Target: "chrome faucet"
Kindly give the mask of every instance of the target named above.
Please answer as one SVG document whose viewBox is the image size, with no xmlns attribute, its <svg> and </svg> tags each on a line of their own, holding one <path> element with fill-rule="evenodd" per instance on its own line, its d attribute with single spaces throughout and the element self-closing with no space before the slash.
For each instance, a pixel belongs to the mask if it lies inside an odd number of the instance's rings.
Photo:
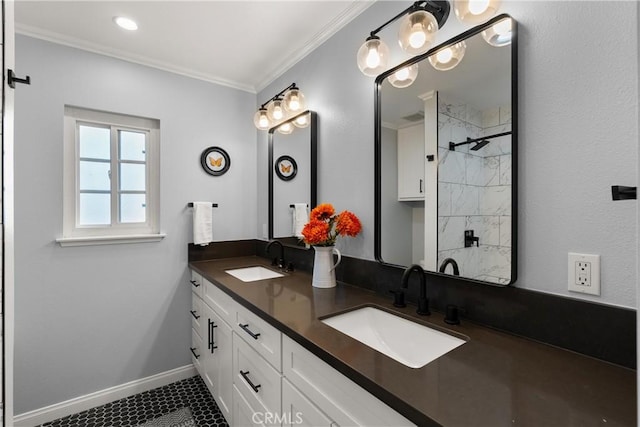
<svg viewBox="0 0 640 427">
<path fill-rule="evenodd" d="M 442 263 L 439 269 L 440 274 L 441 273 L 445 273 L 446 267 L 450 264 L 452 265 L 453 269 L 453 273 L 455 276 L 459 276 L 460 274 L 458 265 L 456 261 L 452 258 L 446 258 Z"/>
<path fill-rule="evenodd" d="M 404 290 L 408 288 L 408 283 L 411 273 L 415 271 L 419 273 L 420 283 L 420 292 L 418 302 L 417 314 L 424 315 L 430 315 L 429 306 L 429 301 L 427 297 L 425 272 L 420 265 L 414 264 L 406 269 L 403 274 L 401 281 L 401 288 L 397 291 L 394 292 L 394 306 L 399 307 L 406 307 L 404 299 Z"/>
<path fill-rule="evenodd" d="M 278 259 L 277 257 L 273 259 L 272 265 L 277 265 L 280 269 L 285 268 L 284 250 L 284 246 L 281 242 L 276 240 L 272 240 L 267 244 L 266 249 L 266 253 L 269 254 L 270 250 L 273 245 L 279 245 L 280 247 L 280 256 Z"/>
</svg>

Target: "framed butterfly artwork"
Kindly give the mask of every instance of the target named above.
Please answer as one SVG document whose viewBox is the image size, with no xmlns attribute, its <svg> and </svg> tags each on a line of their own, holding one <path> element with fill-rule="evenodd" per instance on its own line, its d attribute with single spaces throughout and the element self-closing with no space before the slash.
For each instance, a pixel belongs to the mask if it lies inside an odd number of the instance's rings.
<svg viewBox="0 0 640 427">
<path fill-rule="evenodd" d="M 295 178 L 298 169 L 296 161 L 292 157 L 287 155 L 283 155 L 278 158 L 275 163 L 275 170 L 276 174 L 280 179 L 285 181 L 289 181 Z"/>
<path fill-rule="evenodd" d="M 215 176 L 221 176 L 229 170 L 231 162 L 228 153 L 220 147 L 212 146 L 203 151 L 200 159 L 202 167 L 208 174 Z"/>
</svg>

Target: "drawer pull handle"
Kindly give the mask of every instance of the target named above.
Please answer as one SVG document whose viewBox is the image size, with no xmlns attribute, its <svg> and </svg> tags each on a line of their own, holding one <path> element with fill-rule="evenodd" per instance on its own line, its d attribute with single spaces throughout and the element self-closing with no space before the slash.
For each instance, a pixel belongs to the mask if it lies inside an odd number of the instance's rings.
<svg viewBox="0 0 640 427">
<path fill-rule="evenodd" d="M 196 359 L 199 359 L 200 356 L 195 353 L 196 348 L 190 348 L 190 350 L 193 355 Z"/>
<path fill-rule="evenodd" d="M 194 280 L 190 280 L 190 282 L 193 286 L 198 287 L 201 285 Z"/>
<path fill-rule="evenodd" d="M 214 322 L 209 319 L 208 320 L 208 348 L 212 354 L 214 353 L 214 349 L 217 349 L 217 346 L 215 345 L 214 338 L 214 334 L 213 329 L 218 327 L 216 326 Z"/>
<path fill-rule="evenodd" d="M 260 335 L 260 333 L 254 333 L 248 328 L 248 324 L 239 324 L 239 326 L 253 338 L 256 340 L 257 340 Z"/>
<path fill-rule="evenodd" d="M 195 310 L 192 310 L 190 311 L 192 315 L 196 320 L 200 318 L 202 316 L 197 315 Z"/>
<path fill-rule="evenodd" d="M 254 385 L 250 379 L 248 377 L 249 371 L 244 372 L 240 370 L 240 373 L 249 386 L 254 390 L 254 392 L 258 393 L 259 390 L 258 390 L 261 386 L 260 384 L 256 385 Z"/>
</svg>

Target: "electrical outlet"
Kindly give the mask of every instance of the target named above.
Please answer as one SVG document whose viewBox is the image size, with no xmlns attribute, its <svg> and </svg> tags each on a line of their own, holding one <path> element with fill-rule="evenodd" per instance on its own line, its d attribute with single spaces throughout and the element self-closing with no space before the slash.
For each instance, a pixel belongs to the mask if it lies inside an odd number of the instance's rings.
<svg viewBox="0 0 640 427">
<path fill-rule="evenodd" d="M 597 295 L 600 296 L 600 255 L 596 255 L 573 253 L 568 253 L 568 291 Z"/>
</svg>

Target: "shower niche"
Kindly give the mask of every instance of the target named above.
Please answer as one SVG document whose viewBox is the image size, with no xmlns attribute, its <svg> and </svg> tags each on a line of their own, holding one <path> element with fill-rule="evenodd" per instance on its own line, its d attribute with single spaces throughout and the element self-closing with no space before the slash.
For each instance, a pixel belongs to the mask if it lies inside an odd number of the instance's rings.
<svg viewBox="0 0 640 427">
<path fill-rule="evenodd" d="M 515 251 L 516 163 L 517 107 L 516 22 L 507 15 L 501 15 L 450 40 L 380 75 L 376 80 L 376 220 L 375 247 L 377 260 L 386 264 L 405 267 L 412 264 L 422 265 L 425 270 L 440 274 L 456 275 L 462 279 L 500 286 L 512 284 L 516 277 Z M 428 58 L 451 45 L 460 43 L 466 47 L 464 57 L 454 68 L 444 71 L 433 68 Z M 388 77 L 405 67 L 417 67 L 418 75 L 412 83 L 398 87 L 393 85 Z M 485 34 L 506 23 L 511 27 L 511 41 L 497 46 L 488 42 Z"/>
</svg>

